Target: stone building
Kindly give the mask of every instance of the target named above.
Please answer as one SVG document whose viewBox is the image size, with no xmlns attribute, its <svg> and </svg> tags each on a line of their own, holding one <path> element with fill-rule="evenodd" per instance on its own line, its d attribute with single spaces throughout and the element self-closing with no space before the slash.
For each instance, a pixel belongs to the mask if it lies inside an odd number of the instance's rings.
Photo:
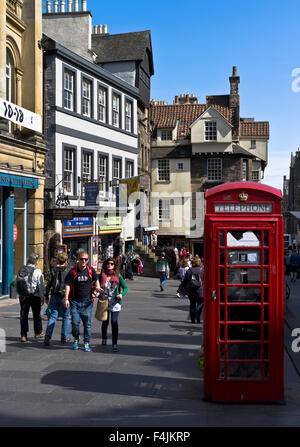
<svg viewBox="0 0 300 447">
<path fill-rule="evenodd" d="M 256 122 L 253 118 L 240 118 L 239 77 L 235 66 L 230 80 L 230 95 L 206 96 L 206 104 L 200 104 L 195 95 L 177 95 L 172 105 L 168 105 L 163 101 L 151 101 L 151 118 L 153 122 L 152 145 L 152 224 L 159 226 L 158 243 L 162 246 L 185 246 L 193 253 L 203 254 L 203 224 L 205 209 L 204 194 L 207 189 L 222 183 L 236 181 L 261 181 L 267 162 L 267 151 L 269 135 L 269 122 Z"/>
<path fill-rule="evenodd" d="M 300 248 L 300 147 L 295 154 L 291 153 L 291 158 L 289 172 L 289 176 L 288 180 L 284 175 L 283 184 L 283 213 L 284 217 L 285 233 L 291 236 L 291 241 L 294 245 L 298 245 Z"/>
<path fill-rule="evenodd" d="M 44 184 L 45 180 L 44 167 L 46 150 L 42 134 L 43 120 L 43 86 L 42 53 L 39 43 L 42 37 L 42 6 L 40 0 L 2 0 L 0 4 L 0 215 L 0 294 L 9 294 L 9 288 L 19 269 L 26 261 L 27 256 L 32 252 L 36 252 L 40 254 L 39 268 L 43 268 L 44 203 Z"/>
</svg>

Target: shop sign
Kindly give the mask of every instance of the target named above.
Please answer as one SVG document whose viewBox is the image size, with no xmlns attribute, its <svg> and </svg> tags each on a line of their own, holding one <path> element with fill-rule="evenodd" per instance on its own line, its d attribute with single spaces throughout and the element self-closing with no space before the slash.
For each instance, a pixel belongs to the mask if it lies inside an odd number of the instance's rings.
<svg viewBox="0 0 300 447">
<path fill-rule="evenodd" d="M 106 217 L 97 217 L 96 222 L 99 227 L 99 233 L 101 234 L 120 233 L 122 230 L 122 220 L 121 216 L 110 216 Z"/>
<path fill-rule="evenodd" d="M 64 220 L 63 231 L 63 236 L 64 238 L 73 237 L 88 236 L 92 236 L 93 234 L 93 217 L 76 217 L 72 220 Z"/>
<path fill-rule="evenodd" d="M 37 132 L 42 133 L 42 122 L 41 115 L 34 113 L 15 104 L 1 98 L 0 99 L 0 117 L 4 118 L 16 124 L 30 129 Z"/>
<path fill-rule="evenodd" d="M 18 176 L 9 174 L 1 173 L 0 174 L 0 185 L 3 186 L 7 186 L 24 188 L 31 189 L 38 189 L 38 180 L 37 178 Z"/>
<path fill-rule="evenodd" d="M 98 199 L 100 183 L 98 182 L 88 182 L 90 183 L 85 183 L 85 206 L 97 206 L 97 199 Z"/>
<path fill-rule="evenodd" d="M 247 203 L 231 204 L 227 204 L 223 203 L 225 204 L 215 204 L 215 212 L 218 213 L 272 213 L 272 204 L 268 203 Z"/>
</svg>

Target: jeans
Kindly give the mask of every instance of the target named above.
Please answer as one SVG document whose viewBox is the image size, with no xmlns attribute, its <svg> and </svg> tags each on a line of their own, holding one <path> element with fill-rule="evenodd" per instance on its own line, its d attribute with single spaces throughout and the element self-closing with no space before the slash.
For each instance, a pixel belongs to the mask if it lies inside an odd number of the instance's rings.
<svg viewBox="0 0 300 447">
<path fill-rule="evenodd" d="M 63 312 L 63 317 L 61 331 L 61 341 L 65 341 L 68 339 L 69 335 L 70 322 L 69 317 L 70 313 L 70 309 L 64 306 L 64 299 L 62 296 L 52 295 L 50 301 L 49 306 L 51 310 L 51 314 L 49 318 L 47 327 L 46 331 L 46 335 L 51 338 L 54 328 L 56 321 L 58 317 L 60 307 L 62 306 Z"/>
<path fill-rule="evenodd" d="M 159 272 L 160 281 L 160 285 L 163 287 L 167 280 L 167 276 L 166 272 Z"/>
<path fill-rule="evenodd" d="M 112 343 L 113 345 L 117 344 L 118 340 L 118 320 L 119 312 L 114 312 L 108 311 L 108 316 L 107 320 L 102 322 L 102 339 L 105 340 L 107 339 L 107 333 L 109 322 L 109 318 L 111 318 L 112 336 Z"/>
<path fill-rule="evenodd" d="M 70 302 L 70 306 L 72 321 L 72 334 L 75 339 L 79 339 L 80 320 L 82 320 L 84 328 L 84 343 L 89 343 L 91 336 L 91 320 L 93 304 L 92 300 L 90 299 L 80 302 L 81 301 L 76 301 L 72 299 Z"/>
<path fill-rule="evenodd" d="M 200 297 L 196 294 L 189 293 L 190 309 L 190 313 L 191 321 L 194 322 L 197 317 L 197 322 L 200 322 L 200 317 L 202 312 L 203 306 L 203 297 Z"/>
<path fill-rule="evenodd" d="M 20 316 L 21 332 L 21 336 L 26 336 L 29 330 L 28 321 L 28 315 L 31 306 L 33 317 L 34 331 L 35 335 L 41 334 L 42 330 L 42 321 L 40 313 L 41 311 L 41 298 L 36 296 L 29 296 L 25 297 L 19 297 L 20 305 Z"/>
</svg>

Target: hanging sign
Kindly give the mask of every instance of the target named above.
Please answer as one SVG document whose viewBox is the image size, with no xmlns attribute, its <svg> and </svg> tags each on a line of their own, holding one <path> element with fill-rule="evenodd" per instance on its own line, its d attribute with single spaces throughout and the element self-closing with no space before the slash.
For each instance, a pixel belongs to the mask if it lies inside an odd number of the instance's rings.
<svg viewBox="0 0 300 447">
<path fill-rule="evenodd" d="M 41 115 L 34 113 L 15 104 L 1 98 L 0 99 L 0 116 L 9 120 L 17 124 L 35 131 L 41 133 L 42 131 L 42 122 Z"/>
</svg>

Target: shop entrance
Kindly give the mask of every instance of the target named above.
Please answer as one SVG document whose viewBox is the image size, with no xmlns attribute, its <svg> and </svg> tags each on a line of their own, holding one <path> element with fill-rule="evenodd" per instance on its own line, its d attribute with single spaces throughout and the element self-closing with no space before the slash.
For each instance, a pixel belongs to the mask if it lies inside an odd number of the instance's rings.
<svg viewBox="0 0 300 447">
<path fill-rule="evenodd" d="M 67 251 L 69 259 L 69 262 L 74 263 L 76 262 L 77 256 L 79 252 L 83 250 L 89 254 L 90 264 L 91 262 L 91 256 L 89 244 L 89 238 L 82 238 L 78 237 L 80 238 L 69 239 L 71 240 L 65 239 L 63 244 L 67 244 Z"/>
</svg>

